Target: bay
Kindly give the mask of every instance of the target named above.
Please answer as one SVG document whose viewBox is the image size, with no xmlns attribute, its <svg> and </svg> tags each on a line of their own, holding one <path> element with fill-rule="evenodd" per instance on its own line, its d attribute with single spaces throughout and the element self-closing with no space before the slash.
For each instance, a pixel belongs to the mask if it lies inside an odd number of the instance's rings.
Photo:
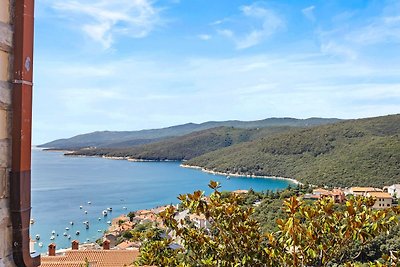
<svg viewBox="0 0 400 267">
<path fill-rule="evenodd" d="M 64 156 L 62 152 L 48 151 L 32 149 L 32 211 L 31 216 L 36 222 L 31 225 L 30 234 L 34 240 L 36 235 L 40 235 L 40 240 L 35 243 L 35 250 L 39 253 L 46 253 L 48 244 L 55 242 L 58 249 L 69 248 L 72 240 L 77 239 L 80 243 L 93 242 L 100 237 L 108 227 L 107 221 L 122 214 L 126 214 L 130 211 L 151 208 L 167 204 L 178 204 L 177 195 L 184 193 L 190 193 L 196 190 L 204 190 L 207 194 L 211 191 L 207 186 L 210 180 L 220 181 L 223 190 L 252 189 L 256 191 L 268 190 L 276 190 L 286 188 L 291 182 L 284 180 L 274 179 L 239 177 L 233 177 L 229 179 L 225 176 L 206 173 L 199 170 L 179 167 L 180 162 L 134 162 L 123 160 L 115 160 L 91 157 L 76 157 Z M 105 217 L 102 215 L 102 211 L 109 207 L 114 210 Z M 56 231 L 55 240 L 50 240 L 52 231 Z M 90 229 L 85 229 L 84 221 L 89 221 Z M 72 235 L 70 240 L 63 234 Z M 43 247 L 39 247 L 39 242 L 43 243 Z M 69 224 L 74 221 L 74 225 Z M 76 235 L 77 230 L 80 234 Z"/>
</svg>

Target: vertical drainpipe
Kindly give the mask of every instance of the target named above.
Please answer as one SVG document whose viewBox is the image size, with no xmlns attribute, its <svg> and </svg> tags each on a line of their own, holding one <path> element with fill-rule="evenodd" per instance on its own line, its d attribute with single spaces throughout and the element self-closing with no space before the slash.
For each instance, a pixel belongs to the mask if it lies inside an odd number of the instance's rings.
<svg viewBox="0 0 400 267">
<path fill-rule="evenodd" d="M 30 252 L 30 237 L 29 233 L 31 206 L 31 135 L 32 111 L 33 50 L 34 14 L 34 0 L 14 0 L 13 11 L 14 36 L 13 39 L 13 57 L 14 55 L 12 80 L 13 84 L 12 97 L 12 159 L 10 189 L 10 203 L 13 233 L 13 258 L 17 267 L 35 267 L 40 265 L 40 256 L 32 258 Z"/>
</svg>

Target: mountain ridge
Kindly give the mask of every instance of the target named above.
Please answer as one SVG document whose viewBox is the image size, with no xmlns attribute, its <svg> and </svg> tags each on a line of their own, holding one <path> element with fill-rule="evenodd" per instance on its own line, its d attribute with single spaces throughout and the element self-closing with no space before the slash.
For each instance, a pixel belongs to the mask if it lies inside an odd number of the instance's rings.
<svg viewBox="0 0 400 267">
<path fill-rule="evenodd" d="M 306 119 L 298 119 L 286 117 L 282 118 L 273 117 L 265 119 L 252 121 L 228 120 L 229 121 L 211 121 L 200 123 L 189 123 L 157 129 L 147 129 L 136 131 L 97 131 L 89 133 L 77 135 L 70 138 L 59 139 L 39 145 L 38 147 L 64 150 L 68 149 L 73 150 L 90 147 L 110 148 L 111 146 L 120 147 L 126 142 L 132 142 L 132 146 L 147 144 L 157 142 L 163 139 L 180 136 L 194 132 L 218 127 L 222 126 L 240 128 L 261 128 L 275 126 L 307 127 L 324 124 L 334 123 L 342 120 L 335 118 L 320 118 L 314 117 Z"/>
</svg>

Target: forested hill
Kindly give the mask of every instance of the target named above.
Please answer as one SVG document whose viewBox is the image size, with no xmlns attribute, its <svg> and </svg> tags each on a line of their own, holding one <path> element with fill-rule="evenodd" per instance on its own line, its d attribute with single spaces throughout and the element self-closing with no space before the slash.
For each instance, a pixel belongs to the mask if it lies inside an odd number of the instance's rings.
<svg viewBox="0 0 400 267">
<path fill-rule="evenodd" d="M 294 127 L 282 126 L 280 127 L 273 127 L 250 129 L 245 129 L 229 127 L 219 127 L 200 131 L 188 134 L 183 136 L 170 138 L 159 142 L 144 145 L 136 147 L 120 148 L 108 148 L 86 149 L 82 149 L 72 153 L 68 153 L 68 155 L 102 156 L 113 157 L 127 157 L 140 160 L 154 160 L 158 161 L 167 160 L 188 160 L 206 153 L 237 144 L 250 141 L 258 138 L 265 137 L 292 129 Z"/>
<path fill-rule="evenodd" d="M 190 133 L 223 126 L 248 129 L 251 128 L 260 128 L 280 126 L 305 127 L 320 125 L 338 122 L 338 119 L 313 118 L 305 119 L 283 118 L 268 118 L 268 119 L 252 121 L 239 121 L 235 120 L 215 122 L 217 121 L 211 121 L 199 124 L 191 123 L 158 129 L 143 130 L 137 131 L 102 131 L 79 135 L 70 138 L 57 140 L 40 145 L 39 147 L 58 149 L 67 149 L 72 150 L 89 147 L 106 148 L 122 148 L 136 146 L 160 141 L 171 137 L 182 136 Z"/>
<path fill-rule="evenodd" d="M 400 114 L 388 116 L 346 121 L 330 125 L 319 126 L 305 129 L 294 129 L 265 138 L 261 138 L 214 151 L 192 159 L 186 163 L 187 165 L 200 166 L 210 170 L 233 173 L 289 177 L 294 178 L 304 183 L 333 186 L 380 186 L 400 183 Z"/>
</svg>

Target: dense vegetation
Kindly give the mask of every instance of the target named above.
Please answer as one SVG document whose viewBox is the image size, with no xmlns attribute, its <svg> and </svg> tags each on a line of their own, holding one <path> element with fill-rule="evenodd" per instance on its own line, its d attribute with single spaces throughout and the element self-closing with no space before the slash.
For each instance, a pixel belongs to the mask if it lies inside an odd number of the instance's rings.
<svg viewBox="0 0 400 267">
<path fill-rule="evenodd" d="M 400 182 L 400 114 L 381 117 L 346 121 L 333 124 L 304 129 L 294 129 L 264 138 L 260 138 L 205 154 L 189 161 L 185 164 L 203 167 L 207 169 L 221 172 L 271 176 L 292 177 L 304 183 L 333 186 L 352 186 L 357 185 L 380 186 L 393 184 Z"/>
<path fill-rule="evenodd" d="M 212 121 L 199 124 L 190 123 L 158 129 L 134 131 L 101 131 L 79 135 L 66 139 L 61 139 L 40 145 L 39 147 L 66 150 L 74 150 L 82 148 L 94 147 L 103 148 L 121 148 L 157 142 L 163 139 L 172 137 L 181 136 L 194 132 L 223 126 L 247 129 L 252 128 L 279 127 L 279 126 L 302 127 L 307 127 L 337 122 L 339 119 L 310 118 L 308 119 L 279 118 L 270 118 L 268 119 L 253 121 L 239 121 L 235 120 L 218 122 Z"/>
<path fill-rule="evenodd" d="M 195 132 L 184 136 L 171 138 L 166 139 L 166 140 L 137 147 L 119 148 L 115 148 L 109 149 L 105 148 L 91 149 L 84 149 L 68 154 L 72 155 L 101 156 L 116 157 L 127 157 L 135 159 L 150 160 L 187 160 L 204 154 L 213 151 L 226 147 L 264 137 L 289 130 L 291 127 L 284 126 L 280 127 L 270 127 L 258 129 L 245 129 L 229 127 L 221 127 Z"/>
<path fill-rule="evenodd" d="M 362 266 L 366 263 L 370 266 L 396 266 L 398 257 L 389 257 L 393 249 L 399 249 L 399 245 L 380 246 L 376 243 L 379 238 L 384 240 L 388 231 L 394 238 L 394 242 L 399 241 L 393 229 L 398 229 L 398 224 L 400 209 L 396 207 L 391 209 L 381 210 L 374 210 L 370 208 L 374 204 L 374 199 L 368 198 L 350 198 L 345 205 L 338 205 L 333 203 L 332 199 L 327 198 L 311 203 L 306 203 L 295 195 L 283 200 L 282 215 L 276 221 L 277 231 L 263 231 L 260 222 L 253 218 L 254 211 L 253 207 L 248 205 L 249 199 L 261 196 L 253 193 L 244 197 L 234 194 L 225 195 L 218 191 L 219 184 L 211 181 L 210 186 L 214 191 L 207 201 L 203 198 L 203 193 L 199 191 L 185 195 L 180 195 L 181 206 L 193 214 L 203 215 L 210 223 L 208 228 L 198 227 L 189 221 L 175 219 L 176 210 L 172 205 L 160 214 L 167 228 L 165 231 L 158 229 L 147 231 L 142 236 L 142 244 L 140 257 L 135 264 L 140 265 L 173 266 Z M 173 246 L 175 240 L 179 240 L 180 246 Z M 374 251 L 376 244 L 381 251 Z M 295 192 L 289 190 L 283 194 Z"/>
</svg>

